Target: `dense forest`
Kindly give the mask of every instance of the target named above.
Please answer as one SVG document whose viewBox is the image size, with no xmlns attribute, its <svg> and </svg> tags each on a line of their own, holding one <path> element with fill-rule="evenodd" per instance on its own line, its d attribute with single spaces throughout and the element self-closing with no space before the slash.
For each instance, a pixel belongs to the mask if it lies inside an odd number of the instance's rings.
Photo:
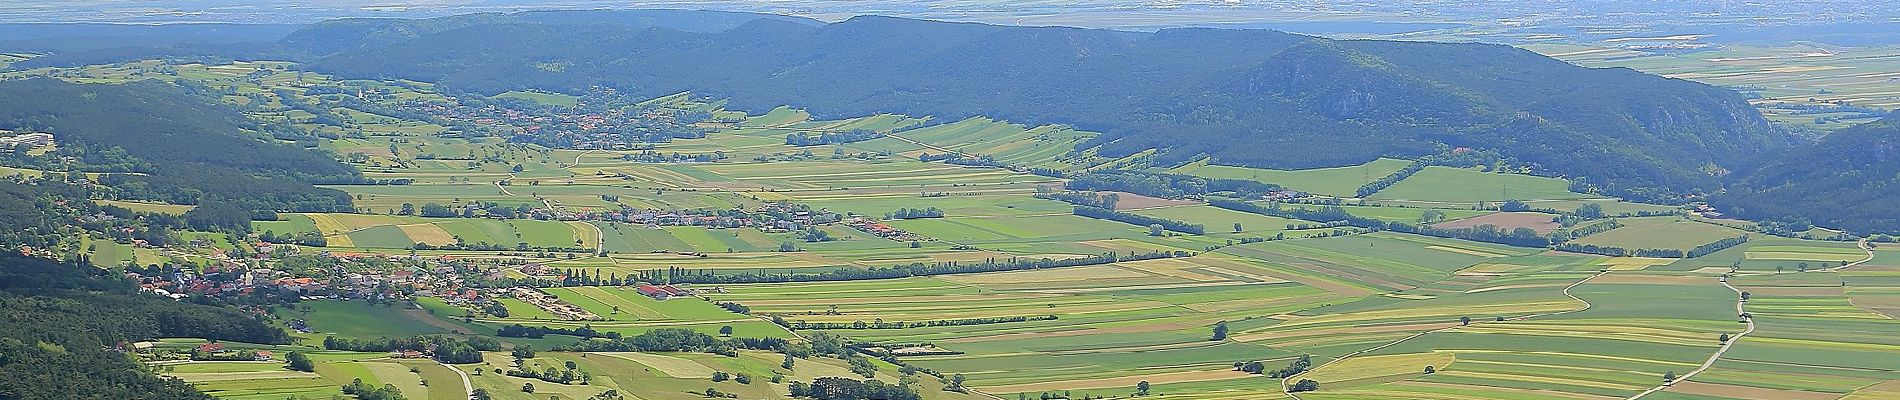
<svg viewBox="0 0 1900 400">
<path fill-rule="evenodd" d="M 0 129 L 53 133 L 59 150 L 37 158 L 18 154 L 0 155 L 0 164 L 46 170 L 72 170 L 110 173 L 100 180 L 114 190 L 107 197 L 161 201 L 178 204 L 228 203 L 246 210 L 307 211 L 352 211 L 351 200 L 341 191 L 314 187 L 311 183 L 349 183 L 361 181 L 360 173 L 321 152 L 268 140 L 261 128 L 238 112 L 209 98 L 208 89 L 146 81 L 124 84 L 75 84 L 53 79 L 0 81 Z"/>
<path fill-rule="evenodd" d="M 1794 151 L 1743 177 L 1725 192 L 1712 197 L 1710 201 L 1721 209 L 1745 218 L 1794 221 L 1798 225 L 1812 224 L 1858 233 L 1900 233 L 1900 194 L 1900 117 L 1889 116 L 1881 120 L 1840 130 L 1825 137 L 1815 145 Z"/>
<path fill-rule="evenodd" d="M 979 115 L 1032 124 L 1058 123 L 1106 133 L 1082 146 L 1099 148 L 1105 156 L 1123 156 L 1153 148 L 1164 150 L 1153 159 L 1164 165 L 1210 156 L 1219 164 L 1295 168 L 1357 164 L 1381 156 L 1418 157 L 1445 146 L 1492 150 L 1546 174 L 1579 178 L 1611 192 L 1646 199 L 1677 199 L 1679 193 L 1714 191 L 1720 183 L 1702 168 L 1745 169 L 1754 157 L 1791 144 L 1737 94 L 1717 87 L 1619 69 L 1589 69 L 1501 45 L 1335 40 L 1261 30 L 1173 29 L 1144 33 L 1053 27 L 1016 27 L 864 16 L 826 25 L 762 18 L 716 33 L 690 32 L 574 13 L 562 18 L 499 18 L 482 24 L 455 18 L 367 24 L 356 21 L 318 23 L 283 43 L 313 57 L 306 68 L 350 77 L 401 77 L 490 92 L 529 88 L 577 92 L 594 85 L 614 86 L 638 95 L 660 95 L 686 90 L 731 99 L 730 107 L 762 111 L 781 104 L 800 104 L 823 118 L 891 112 L 956 120 Z M 297 38 L 319 35 L 352 39 L 346 47 Z"/>
<path fill-rule="evenodd" d="M 194 337 L 258 343 L 286 343 L 289 335 L 233 309 L 179 302 L 137 292 L 131 282 L 116 273 L 83 264 L 76 265 L 8 254 L 0 254 L 0 399 L 35 398 L 92 399 L 211 399 L 178 380 L 158 377 L 113 348 L 119 343 L 166 337 Z"/>
</svg>

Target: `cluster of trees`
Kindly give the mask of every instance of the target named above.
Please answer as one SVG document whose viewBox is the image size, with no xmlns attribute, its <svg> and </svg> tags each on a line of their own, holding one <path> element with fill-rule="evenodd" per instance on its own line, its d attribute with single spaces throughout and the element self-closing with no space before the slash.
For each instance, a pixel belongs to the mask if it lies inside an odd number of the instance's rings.
<svg viewBox="0 0 1900 400">
<path fill-rule="evenodd" d="M 938 218 L 944 217 L 944 212 L 936 207 L 929 207 L 924 209 L 902 208 L 890 213 L 886 214 L 885 218 L 897 220 L 909 219 Z"/>
<path fill-rule="evenodd" d="M 498 329 L 496 336 L 507 337 L 541 338 L 547 335 L 559 335 L 579 337 L 585 339 L 598 338 L 617 339 L 622 336 L 617 332 L 600 332 L 592 329 L 590 324 L 577 328 L 561 328 L 541 326 L 531 327 L 518 324 L 512 324 Z"/>
<path fill-rule="evenodd" d="M 1108 209 L 1114 209 L 1120 198 L 1119 194 L 1111 192 L 1103 193 L 1083 191 L 1046 192 L 1040 191 L 1033 196 L 1036 198 L 1060 201 L 1074 205 Z"/>
<path fill-rule="evenodd" d="M 288 334 L 234 309 L 176 301 L 137 291 L 136 285 L 121 274 L 78 262 L 66 263 L 8 253 L 0 255 L 0 311 L 0 357 L 0 398 L 25 398 L 46 394 L 59 394 L 65 398 L 157 399 L 212 399 L 179 380 L 157 376 L 113 348 L 118 344 L 169 337 L 196 337 L 216 340 L 274 344 L 289 343 Z"/>
<path fill-rule="evenodd" d="M 282 244 L 292 244 L 306 246 L 322 247 L 327 245 L 327 239 L 321 233 L 314 231 L 298 232 L 279 235 L 272 231 L 267 231 L 260 234 L 258 240 L 269 243 Z"/>
<path fill-rule="evenodd" d="M 1036 316 L 1017 316 L 935 320 L 904 322 L 905 321 L 885 322 L 880 320 L 872 322 L 856 321 L 851 323 L 833 322 L 817 322 L 793 321 L 782 325 L 795 330 L 833 330 L 900 329 L 930 327 L 977 325 L 1055 320 L 1059 318 L 1055 315 L 1040 315 Z"/>
<path fill-rule="evenodd" d="M 858 380 L 840 377 L 820 377 L 807 384 L 800 382 L 793 382 L 789 385 L 790 395 L 794 397 L 824 400 L 916 400 L 921 399 L 920 395 L 908 386 L 886 384 L 877 380 Z"/>
<path fill-rule="evenodd" d="M 692 162 L 705 163 L 728 159 L 729 157 L 723 150 L 710 153 L 702 153 L 696 154 L 673 152 L 669 154 L 651 150 L 644 150 L 638 153 L 624 154 L 620 158 L 621 160 L 648 163 L 675 163 Z"/>
<path fill-rule="evenodd" d="M 822 132 L 815 135 L 809 135 L 802 133 L 787 134 L 785 144 L 795 146 L 810 146 L 842 144 L 874 139 L 881 135 L 873 131 L 862 129 L 855 129 L 842 132 Z"/>
<path fill-rule="evenodd" d="M 390 384 L 386 384 L 381 387 L 376 387 L 365 384 L 361 378 L 356 378 L 350 383 L 343 386 L 341 391 L 345 394 L 354 396 L 360 400 L 406 400 L 406 398 L 399 389 Z"/>
<path fill-rule="evenodd" d="M 1126 254 L 1108 253 L 1100 255 L 1057 260 L 1048 258 L 1035 259 L 1013 258 L 1002 260 L 991 259 L 976 263 L 948 262 L 916 263 L 886 267 L 859 268 L 855 267 L 841 268 L 818 272 L 785 272 L 775 273 L 762 270 L 736 273 L 729 270 L 692 269 L 676 267 L 643 271 L 625 278 L 625 282 L 646 282 L 712 284 L 802 282 L 882 279 L 964 273 L 990 272 L 1067 267 L 1104 264 L 1116 262 L 1191 256 L 1189 252 L 1152 251 L 1148 253 L 1131 253 Z"/>
<path fill-rule="evenodd" d="M 365 352 L 416 351 L 424 351 L 433 348 L 430 357 L 443 363 L 458 364 L 478 363 L 482 361 L 481 351 L 495 351 L 501 348 L 500 343 L 494 339 L 480 336 L 471 336 L 465 340 L 447 336 L 419 336 L 407 338 L 394 338 L 360 339 L 326 336 L 323 343 L 324 349 Z"/>
<path fill-rule="evenodd" d="M 1101 208 L 1077 205 L 1073 207 L 1073 215 L 1114 221 L 1146 226 L 1156 225 L 1165 230 L 1197 235 L 1204 234 L 1205 230 L 1204 226 L 1183 221 L 1153 217 Z"/>
<path fill-rule="evenodd" d="M 536 371 L 526 368 L 515 368 L 504 371 L 505 375 L 522 378 L 536 379 L 551 383 L 566 384 L 574 384 L 587 385 L 591 380 L 591 374 L 579 370 L 574 362 L 568 361 L 565 369 L 558 369 L 549 367 L 542 371 Z"/>
<path fill-rule="evenodd" d="M 1182 198 L 1188 196 L 1199 196 L 1221 192 L 1232 192 L 1234 197 L 1249 198 L 1280 190 L 1281 186 L 1250 180 L 1209 178 L 1187 175 L 1118 170 L 1105 170 L 1072 175 L 1065 185 L 1065 189 L 1081 191 L 1118 191 L 1165 198 Z"/>
</svg>

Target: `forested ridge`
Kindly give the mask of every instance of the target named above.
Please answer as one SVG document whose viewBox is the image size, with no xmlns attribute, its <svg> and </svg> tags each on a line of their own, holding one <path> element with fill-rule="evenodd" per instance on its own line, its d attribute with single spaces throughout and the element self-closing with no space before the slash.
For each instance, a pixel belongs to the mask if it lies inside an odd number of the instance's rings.
<svg viewBox="0 0 1900 400">
<path fill-rule="evenodd" d="M 1900 233 L 1900 209 L 1894 209 L 1900 202 L 1900 117 L 1890 116 L 1880 120 L 1844 129 L 1828 135 L 1817 144 L 1791 152 L 1744 176 L 1725 191 L 1711 198 L 1712 204 L 1737 216 L 1753 219 L 1780 220 L 1796 226 L 1811 224 L 1863 234 L 1872 233 Z"/>
<path fill-rule="evenodd" d="M 778 19 L 757 19 L 717 33 L 691 32 L 633 23 L 605 23 L 573 13 L 568 18 L 500 19 L 488 24 L 468 24 L 466 19 L 413 20 L 409 35 L 379 35 L 396 29 L 353 22 L 318 23 L 285 41 L 305 54 L 325 54 L 305 64 L 312 70 L 346 76 L 408 78 L 491 92 L 531 88 L 573 92 L 599 84 L 655 97 L 685 90 L 731 99 L 730 106 L 759 111 L 787 103 L 807 107 L 819 117 L 861 116 L 884 112 L 933 116 L 949 121 L 978 115 L 1031 124 L 1058 123 L 1106 133 L 1083 147 L 1099 147 L 1104 156 L 1123 156 L 1158 147 L 1157 163 L 1167 165 L 1207 157 L 1220 164 L 1288 168 L 1351 165 L 1382 156 L 1419 157 L 1453 146 L 1495 151 L 1540 173 L 1581 179 L 1612 193 L 1643 199 L 1673 200 L 1679 194 L 1717 190 L 1720 181 L 1704 168 L 1747 169 L 1755 157 L 1791 144 L 1735 93 L 1720 88 L 1621 69 L 1586 69 L 1509 46 L 1326 39 L 1264 30 L 1174 29 L 1142 33 L 1055 27 L 1016 27 L 865 16 L 820 26 Z M 294 39 L 319 33 L 332 37 L 364 38 L 344 49 Z"/>
</svg>

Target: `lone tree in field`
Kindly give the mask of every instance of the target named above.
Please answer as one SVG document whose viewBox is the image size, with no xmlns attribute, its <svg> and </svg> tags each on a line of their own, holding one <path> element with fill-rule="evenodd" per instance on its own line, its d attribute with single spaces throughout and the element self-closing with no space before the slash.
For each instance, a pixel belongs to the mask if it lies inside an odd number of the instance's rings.
<svg viewBox="0 0 1900 400">
<path fill-rule="evenodd" d="M 718 331 L 720 335 L 725 336 L 731 336 L 733 333 L 733 328 L 729 325 L 722 326 Z"/>
<path fill-rule="evenodd" d="M 1233 226 L 1233 232 L 1236 233 L 1241 233 L 1243 230 L 1242 224 L 1238 222 L 1236 222 Z"/>
<path fill-rule="evenodd" d="M 1677 378 L 1676 374 L 1672 371 L 1667 371 L 1663 377 L 1664 383 L 1673 383 Z"/>
<path fill-rule="evenodd" d="M 1214 326 L 1211 341 L 1221 341 L 1227 338 L 1229 330 L 1226 321 L 1219 321 Z"/>
<path fill-rule="evenodd" d="M 1461 325 L 1469 325 L 1471 321 L 1470 317 L 1466 316 L 1461 316 L 1460 319 Z"/>
<path fill-rule="evenodd" d="M 1149 227 L 1149 236 L 1163 236 L 1165 232 L 1164 231 L 1164 227 L 1160 224 L 1150 224 Z"/>
<path fill-rule="evenodd" d="M 534 393 L 535 389 L 532 383 L 523 383 L 525 384 L 521 387 L 521 391 L 525 393 Z"/>
<path fill-rule="evenodd" d="M 1729 334 L 1725 333 L 1722 333 L 1719 337 L 1719 342 L 1722 343 L 1728 343 L 1731 338 Z"/>
<path fill-rule="evenodd" d="M 1150 382 L 1144 380 L 1137 383 L 1136 387 L 1137 391 L 1136 395 L 1147 395 L 1151 388 Z"/>
<path fill-rule="evenodd" d="M 1428 365 L 1424 367 L 1423 373 L 1426 374 L 1431 374 L 1435 373 L 1435 369 L 1433 365 Z"/>
</svg>

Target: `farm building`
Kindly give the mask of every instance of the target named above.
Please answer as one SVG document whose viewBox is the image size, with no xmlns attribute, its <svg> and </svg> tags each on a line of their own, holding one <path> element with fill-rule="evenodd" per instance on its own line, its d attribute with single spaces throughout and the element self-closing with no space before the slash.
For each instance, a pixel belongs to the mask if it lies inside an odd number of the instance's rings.
<svg viewBox="0 0 1900 400">
<path fill-rule="evenodd" d="M 691 292 L 669 285 L 641 285 L 635 288 L 640 294 L 659 300 L 665 300 L 674 297 L 690 296 Z"/>
</svg>

